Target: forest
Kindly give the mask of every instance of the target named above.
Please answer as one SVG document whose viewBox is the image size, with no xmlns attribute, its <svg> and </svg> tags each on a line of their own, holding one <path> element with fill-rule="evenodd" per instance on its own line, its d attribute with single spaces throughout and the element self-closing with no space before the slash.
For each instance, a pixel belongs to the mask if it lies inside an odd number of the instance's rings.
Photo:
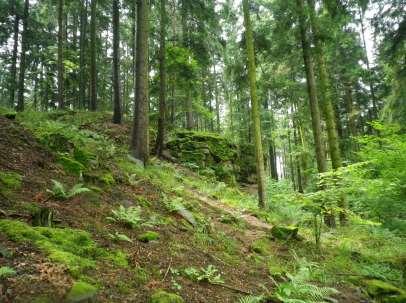
<svg viewBox="0 0 406 303">
<path fill-rule="evenodd" d="M 400 0 L 0 0 L 0 303 L 36 303 L 137 302 L 152 303 L 406 303 L 406 1 Z"/>
</svg>

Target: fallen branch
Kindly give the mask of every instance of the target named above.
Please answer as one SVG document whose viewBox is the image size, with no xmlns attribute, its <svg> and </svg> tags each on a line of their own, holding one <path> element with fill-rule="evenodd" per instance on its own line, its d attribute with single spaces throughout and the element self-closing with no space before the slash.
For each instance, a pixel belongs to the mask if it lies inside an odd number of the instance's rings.
<svg viewBox="0 0 406 303">
<path fill-rule="evenodd" d="M 162 283 L 166 278 L 168 273 L 171 267 L 172 259 L 172 257 L 171 257 L 168 267 L 162 280 Z"/>
<path fill-rule="evenodd" d="M 227 289 L 231 290 L 247 295 L 253 295 L 253 293 L 248 291 L 243 290 L 232 286 L 231 285 L 223 284 L 212 284 L 215 285 L 220 286 Z"/>
</svg>

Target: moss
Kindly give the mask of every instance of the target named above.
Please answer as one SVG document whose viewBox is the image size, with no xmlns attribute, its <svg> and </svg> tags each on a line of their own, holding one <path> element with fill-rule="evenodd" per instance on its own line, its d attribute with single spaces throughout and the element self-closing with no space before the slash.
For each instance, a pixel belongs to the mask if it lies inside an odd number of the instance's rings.
<svg viewBox="0 0 406 303">
<path fill-rule="evenodd" d="M 152 294 L 150 301 L 150 303 L 184 303 L 184 300 L 178 295 L 173 293 L 169 293 L 160 289 Z"/>
<path fill-rule="evenodd" d="M 76 282 L 75 282 L 70 290 L 67 295 L 66 300 L 67 303 L 86 302 L 93 299 L 96 295 L 98 291 L 96 287 L 92 285 L 82 281 L 78 281 Z"/>
<path fill-rule="evenodd" d="M 66 265 L 73 276 L 80 276 L 85 270 L 95 268 L 97 260 L 108 260 L 118 266 L 124 267 L 128 266 L 125 254 L 119 251 L 111 251 L 98 247 L 87 232 L 80 230 L 66 228 L 32 227 L 23 222 L 12 220 L 0 220 L 0 231 L 7 235 L 12 240 L 18 242 L 30 242 L 47 253 L 52 261 Z"/>
<path fill-rule="evenodd" d="M 108 185 L 112 185 L 116 183 L 114 176 L 110 173 L 106 173 L 101 176 L 101 180 L 104 184 Z"/>
<path fill-rule="evenodd" d="M 13 172 L 1 172 L 0 170 L 0 191 L 3 192 L 3 189 L 10 190 L 17 190 L 21 188 L 22 182 L 22 177 L 20 174 Z"/>
<path fill-rule="evenodd" d="M 159 238 L 159 234 L 156 232 L 152 231 L 148 231 L 144 233 L 139 235 L 137 238 L 139 241 L 146 243 L 151 241 L 158 240 Z"/>
<path fill-rule="evenodd" d="M 85 169 L 85 166 L 81 163 L 69 157 L 62 155 L 60 155 L 57 160 L 58 163 L 62 165 L 62 166 L 66 172 L 78 175 Z"/>
<path fill-rule="evenodd" d="M 55 301 L 46 296 L 42 295 L 41 296 L 34 298 L 33 297 L 32 303 L 51 303 Z"/>
<path fill-rule="evenodd" d="M 137 287 L 144 285 L 149 281 L 150 277 L 149 273 L 145 269 L 141 267 L 138 267 L 134 269 L 133 281 Z"/>
</svg>

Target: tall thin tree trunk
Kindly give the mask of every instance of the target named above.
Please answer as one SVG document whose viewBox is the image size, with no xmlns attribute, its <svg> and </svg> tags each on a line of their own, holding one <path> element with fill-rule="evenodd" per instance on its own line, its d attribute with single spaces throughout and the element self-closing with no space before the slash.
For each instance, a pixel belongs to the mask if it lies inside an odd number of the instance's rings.
<svg viewBox="0 0 406 303">
<path fill-rule="evenodd" d="M 64 4 L 64 0 L 59 0 L 58 3 L 58 56 L 57 60 L 58 70 L 58 108 L 63 109 L 65 105 L 64 102 L 64 60 L 63 56 L 64 24 L 64 15 L 63 11 Z"/>
<path fill-rule="evenodd" d="M 12 13 L 14 14 L 13 31 L 14 35 L 13 36 L 13 44 L 12 61 L 10 71 L 10 94 L 9 107 L 14 108 L 15 97 L 16 85 L 16 79 L 17 69 L 16 67 L 18 51 L 18 46 L 19 24 L 19 20 L 20 20 L 19 16 L 17 12 L 16 4 L 16 0 L 12 0 Z"/>
<path fill-rule="evenodd" d="M 148 111 L 149 107 L 148 96 L 148 46 L 149 24 L 149 0 L 139 0 L 137 3 L 137 39 L 136 43 L 137 47 L 136 54 L 136 68 L 137 72 L 136 81 L 135 111 L 131 144 L 131 150 L 134 157 L 139 160 L 145 165 L 147 163 L 149 156 L 149 141 L 148 128 L 149 124 Z"/>
<path fill-rule="evenodd" d="M 90 36 L 90 91 L 90 104 L 89 109 L 92 111 L 96 111 L 97 107 L 97 80 L 96 57 L 96 18 L 97 0 L 91 0 L 91 13 Z"/>
<path fill-rule="evenodd" d="M 165 4 L 166 6 L 166 0 L 160 0 L 160 39 L 159 62 L 160 83 L 159 102 L 159 107 L 158 130 L 157 137 L 156 141 L 155 152 L 157 156 L 161 156 L 164 146 L 165 133 L 166 117 L 166 97 L 167 93 L 166 72 L 166 55 L 165 57 L 166 49 L 166 26 L 167 20 Z"/>
<path fill-rule="evenodd" d="M 314 0 L 307 0 L 310 10 L 310 20 L 314 38 L 315 50 L 315 57 L 317 62 L 319 74 L 319 89 L 321 100 L 320 104 L 326 124 L 329 150 L 333 169 L 341 168 L 341 159 L 337 128 L 335 121 L 335 114 L 331 96 L 331 89 L 324 57 L 324 49 L 323 42 L 320 37 L 320 31 L 316 14 Z"/>
<path fill-rule="evenodd" d="M 216 116 L 216 131 L 220 133 L 221 129 L 220 128 L 220 108 L 219 93 L 217 80 L 216 65 L 215 61 L 213 59 L 214 67 L 214 76 L 213 74 L 214 80 L 214 88 L 215 98 Z"/>
<path fill-rule="evenodd" d="M 254 49 L 253 35 L 252 31 L 249 8 L 249 0 L 243 0 L 242 2 L 243 6 L 244 22 L 245 27 L 246 43 L 248 74 L 250 89 L 252 113 L 253 126 L 254 130 L 254 139 L 256 159 L 257 178 L 258 186 L 258 192 L 259 206 L 264 208 L 266 203 L 265 176 L 263 153 L 261 135 L 261 128 L 259 106 L 257 98 L 256 85 L 256 73 Z"/>
<path fill-rule="evenodd" d="M 29 13 L 29 0 L 25 0 L 24 5 L 23 20 L 22 18 L 23 23 L 23 27 L 21 43 L 20 67 L 19 75 L 19 79 L 18 88 L 19 86 L 18 95 L 17 107 L 16 109 L 20 112 L 24 110 L 24 102 L 25 80 L 26 58 L 26 52 L 28 47 L 27 38 L 28 17 Z"/>
<path fill-rule="evenodd" d="M 321 119 L 319 109 L 313 63 L 310 50 L 310 44 L 307 35 L 307 26 L 304 7 L 304 0 L 296 0 L 298 13 L 302 47 L 307 83 L 307 87 L 309 99 L 309 103 L 312 123 L 312 127 L 315 149 L 318 172 L 321 173 L 327 171 L 325 152 L 322 137 Z"/>
<path fill-rule="evenodd" d="M 87 42 L 86 44 L 87 22 L 87 17 L 88 1 L 81 1 L 80 24 L 80 37 L 79 46 L 80 50 L 79 67 L 79 108 L 86 108 L 86 88 L 87 84 L 86 77 L 86 48 Z"/>
<path fill-rule="evenodd" d="M 113 119 L 113 123 L 117 124 L 121 124 L 122 120 L 121 98 L 120 87 L 120 52 L 119 48 L 120 38 L 120 5 L 119 0 L 113 0 L 113 100 L 114 108 Z"/>
</svg>

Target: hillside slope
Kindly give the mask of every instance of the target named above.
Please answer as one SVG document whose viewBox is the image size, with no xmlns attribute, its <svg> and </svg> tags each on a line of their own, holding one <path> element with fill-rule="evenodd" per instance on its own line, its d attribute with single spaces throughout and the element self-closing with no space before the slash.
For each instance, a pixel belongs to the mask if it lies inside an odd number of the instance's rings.
<svg viewBox="0 0 406 303">
<path fill-rule="evenodd" d="M 29 120 L 21 115 L 16 122 L 0 116 L 0 268 L 0 302 L 237 302 L 247 295 L 272 294 L 288 281 L 289 272 L 298 272 L 308 264 L 299 254 L 306 253 L 309 257 L 321 260 L 328 257 L 317 253 L 307 238 L 283 241 L 275 239 L 271 232 L 272 225 L 265 222 L 267 215 L 255 209 L 255 198 L 223 183 L 204 179 L 183 167 L 154 159 L 147 169 L 142 168 L 128 155 L 126 141 L 129 130 L 127 126 L 115 126 L 103 115 L 58 113 L 40 116 Z M 341 292 L 332 295 L 340 302 L 369 302 L 355 285 L 325 282 Z M 265 302 L 279 302 L 277 295 Z M 232 206 L 233 201 L 240 201 L 240 207 Z"/>
</svg>

